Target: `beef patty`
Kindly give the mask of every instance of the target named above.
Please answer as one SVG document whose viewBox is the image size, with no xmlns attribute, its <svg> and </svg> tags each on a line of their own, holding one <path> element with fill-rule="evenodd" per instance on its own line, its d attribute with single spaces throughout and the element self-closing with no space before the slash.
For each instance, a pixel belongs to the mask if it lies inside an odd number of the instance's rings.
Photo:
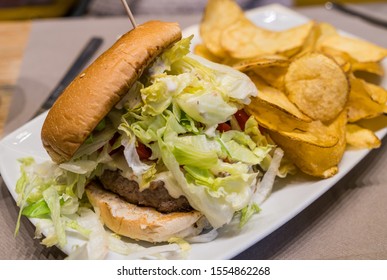
<svg viewBox="0 0 387 280">
<path fill-rule="evenodd" d="M 142 206 L 153 207 L 158 211 L 163 213 L 178 212 L 185 212 L 192 211 L 192 208 L 187 200 L 183 195 L 178 198 L 174 198 L 170 196 L 167 190 L 164 186 L 164 182 L 159 180 L 151 182 L 149 187 L 142 191 L 139 190 L 139 186 L 137 182 L 126 178 L 120 175 L 118 171 L 105 170 L 103 174 L 99 178 L 100 181 L 105 189 L 109 190 L 117 194 L 130 203 Z"/>
</svg>

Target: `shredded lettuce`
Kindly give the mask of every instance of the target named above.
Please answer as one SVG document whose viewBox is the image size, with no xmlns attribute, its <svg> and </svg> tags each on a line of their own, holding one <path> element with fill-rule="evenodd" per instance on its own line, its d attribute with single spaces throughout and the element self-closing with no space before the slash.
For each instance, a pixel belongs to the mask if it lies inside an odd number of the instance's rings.
<svg viewBox="0 0 387 280">
<path fill-rule="evenodd" d="M 194 136 L 187 136 L 177 137 L 173 139 L 170 139 L 171 150 L 174 156 L 180 165 L 194 166 L 205 169 L 210 168 L 217 164 L 218 158 L 216 146 L 214 150 L 214 145 L 212 144 L 217 142 L 207 140 L 206 135 L 196 135 Z"/>
<path fill-rule="evenodd" d="M 255 203 L 253 202 L 243 208 L 240 212 L 240 221 L 239 226 L 242 227 L 251 219 L 253 215 L 260 212 L 261 210 L 259 206 Z"/>
<path fill-rule="evenodd" d="M 173 99 L 187 89 L 187 87 L 191 86 L 196 77 L 191 75 L 188 73 L 184 73 L 179 75 L 168 75 L 155 78 L 154 82 L 149 86 L 141 90 L 141 95 L 144 105 L 142 108 L 142 113 L 145 115 L 150 115 L 154 116 L 160 114 L 169 107 Z"/>
<path fill-rule="evenodd" d="M 137 152 L 136 151 L 135 142 L 135 138 L 133 137 L 128 140 L 127 138 L 123 138 L 122 144 L 124 147 L 124 156 L 128 165 L 133 173 L 136 177 L 139 184 L 140 190 L 144 188 L 151 180 L 154 174 L 156 173 L 155 164 L 149 165 L 141 161 Z"/>
<path fill-rule="evenodd" d="M 50 187 L 43 192 L 43 197 L 47 205 L 50 210 L 50 216 L 55 228 L 55 233 L 58 240 L 58 244 L 60 247 L 64 247 L 67 243 L 64 225 L 63 224 L 60 213 L 60 203 L 59 196 L 56 189 L 54 187 Z"/>
<path fill-rule="evenodd" d="M 189 49 L 190 43 L 193 37 L 194 36 L 189 36 L 191 37 L 184 38 L 176 43 L 170 48 L 165 51 L 158 57 L 150 68 L 149 67 L 148 73 L 151 78 L 156 76 L 161 75 L 165 72 L 170 72 L 171 68 L 174 63 L 179 61 L 185 57 L 189 53 Z"/>
<path fill-rule="evenodd" d="M 109 140 L 114 136 L 116 130 L 114 126 L 109 122 L 105 121 L 104 128 L 103 130 L 93 132 L 91 141 L 87 141 L 81 145 L 82 146 L 78 149 L 73 157 L 73 159 L 78 159 L 86 155 L 87 156 L 92 154 L 99 150 L 100 148 L 104 147 Z"/>
<path fill-rule="evenodd" d="M 37 218 L 46 218 L 48 222 L 39 224 L 36 235 L 40 236 L 41 230 L 48 234 L 42 243 L 50 246 L 55 245 L 62 247 L 66 244 L 66 237 L 69 232 L 80 234 L 88 242 L 79 246 L 69 255 L 69 259 L 87 258 L 98 259 L 104 258 L 110 249 L 130 257 L 163 257 L 162 251 L 172 253 L 185 251 L 175 243 L 155 248 L 146 248 L 131 245 L 106 233 L 99 219 L 98 209 L 92 210 L 84 207 L 92 207 L 85 200 L 84 190 L 87 183 L 102 174 L 105 169 L 118 170 L 122 176 L 137 181 L 141 190 L 147 188 L 152 180 L 163 180 L 169 193 L 174 197 L 185 196 L 193 208 L 203 213 L 213 230 L 197 238 L 197 242 L 206 242 L 216 237 L 217 229 L 228 223 L 239 213 L 241 226 L 260 210 L 256 192 L 269 194 L 276 175 L 288 172 L 280 169 L 281 155 L 273 151 L 274 147 L 260 131 L 254 117 L 249 118 L 243 132 L 235 120 L 234 114 L 258 94 L 256 87 L 246 75 L 231 68 L 213 63 L 189 53 L 189 47 L 192 36 L 178 42 L 160 55 L 109 114 L 99 124 L 70 161 L 58 165 L 51 163 L 35 163 L 30 157 L 21 161 L 21 175 L 16 186 L 20 210 L 16 231 L 17 232 L 21 215 Z M 151 157 L 145 161 L 139 158 L 137 149 L 140 142 L 151 151 Z M 231 130 L 224 132 L 217 131 L 218 125 L 225 122 L 231 122 Z M 262 177 L 261 170 L 268 170 L 269 175 Z M 177 244 L 187 244 L 182 240 L 176 240 Z"/>
<path fill-rule="evenodd" d="M 50 214 L 50 210 L 45 200 L 43 199 L 41 199 L 36 202 L 25 207 L 23 209 L 21 212 L 21 214 L 31 218 L 35 218 L 44 217 Z"/>
<path fill-rule="evenodd" d="M 176 97 L 176 101 L 180 108 L 190 116 L 191 118 L 208 126 L 211 126 L 228 121 L 231 115 L 233 115 L 238 109 L 236 104 L 231 104 L 226 102 L 223 98 L 222 94 L 215 89 L 212 91 L 204 90 L 195 94 L 188 93 L 180 95 Z"/>
</svg>

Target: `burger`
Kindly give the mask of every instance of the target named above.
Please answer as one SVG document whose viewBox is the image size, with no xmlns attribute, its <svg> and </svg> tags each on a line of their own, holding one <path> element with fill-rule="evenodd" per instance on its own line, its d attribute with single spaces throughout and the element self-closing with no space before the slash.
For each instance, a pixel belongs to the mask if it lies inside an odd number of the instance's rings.
<svg viewBox="0 0 387 280">
<path fill-rule="evenodd" d="M 69 220 L 75 220 L 81 209 L 89 207 L 100 217 L 106 227 L 119 235 L 154 243 L 167 241 L 174 237 L 187 238 L 199 235 L 209 228 L 217 229 L 229 223 L 238 215 L 243 221 L 258 209 L 252 198 L 262 176 L 272 162 L 273 147 L 261 132 L 255 119 L 243 112 L 243 107 L 250 102 L 250 97 L 258 95 L 257 88 L 246 75 L 226 66 L 214 63 L 189 53 L 191 37 L 184 38 L 177 23 L 151 21 L 140 25 L 122 36 L 87 68 L 72 81 L 49 111 L 42 126 L 41 135 L 43 146 L 52 160 L 43 167 L 24 160 L 18 193 L 23 195 L 21 201 L 22 214 L 32 217 L 46 216 L 53 221 L 55 233 L 59 242 L 69 224 L 76 228 Z"/>
</svg>

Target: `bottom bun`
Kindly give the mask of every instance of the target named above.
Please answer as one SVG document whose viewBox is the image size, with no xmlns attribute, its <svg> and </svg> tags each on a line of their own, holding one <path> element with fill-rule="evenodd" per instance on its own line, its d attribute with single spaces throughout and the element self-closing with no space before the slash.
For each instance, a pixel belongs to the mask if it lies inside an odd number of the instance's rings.
<svg viewBox="0 0 387 280">
<path fill-rule="evenodd" d="M 205 224 L 205 218 L 199 211 L 183 212 L 176 212 L 165 214 L 161 213 L 150 207 L 141 207 L 127 202 L 114 193 L 105 190 L 96 182 L 90 182 L 86 188 L 86 194 L 93 207 L 99 209 L 102 220 L 107 227 L 114 232 L 120 235 L 132 238 L 132 239 L 153 242 L 162 242 L 167 241 L 173 237 L 179 237 L 183 238 L 195 236 L 201 233 Z"/>
</svg>

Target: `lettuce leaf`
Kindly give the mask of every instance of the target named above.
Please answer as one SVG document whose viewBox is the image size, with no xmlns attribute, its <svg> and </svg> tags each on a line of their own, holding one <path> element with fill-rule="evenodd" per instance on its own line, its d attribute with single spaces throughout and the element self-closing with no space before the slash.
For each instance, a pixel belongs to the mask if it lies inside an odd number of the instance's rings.
<svg viewBox="0 0 387 280">
<path fill-rule="evenodd" d="M 253 194 L 261 176 L 258 166 L 265 170 L 271 166 L 270 177 L 266 177 L 264 186 L 270 186 L 273 180 L 273 172 L 278 169 L 278 156 L 273 162 L 270 154 L 273 148 L 259 131 L 257 122 L 251 117 L 245 125 L 245 132 L 234 124 L 232 130 L 224 133 L 217 131 L 218 124 L 230 121 L 235 123 L 233 115 L 242 107 L 250 102 L 250 97 L 258 95 L 256 87 L 246 75 L 229 67 L 216 64 L 189 53 L 189 47 L 192 36 L 178 42 L 162 53 L 95 130 L 89 140 L 82 145 L 71 161 L 58 165 L 50 163 L 35 164 L 31 159 L 23 160 L 21 166 L 21 176 L 17 183 L 18 203 L 20 207 L 19 220 L 22 213 L 32 217 L 49 217 L 47 225 L 43 226 L 49 233 L 43 244 L 63 246 L 66 242 L 66 230 L 75 230 L 89 240 L 89 245 L 79 247 L 72 257 L 77 258 L 83 256 L 94 258 L 103 258 L 107 251 L 109 242 L 101 224 L 96 225 L 97 215 L 83 209 L 84 188 L 88 181 L 99 175 L 107 168 L 120 170 L 122 175 L 137 181 L 141 190 L 147 187 L 152 179 L 161 179 L 172 196 L 177 197 L 184 194 L 191 206 L 204 214 L 213 228 L 218 228 L 230 222 L 236 213 L 241 213 L 241 224 L 245 223 L 259 208 L 257 203 L 252 200 Z M 152 154 L 148 161 L 140 160 L 136 147 L 140 141 L 151 150 Z M 123 147 L 123 153 L 114 153 L 119 147 Z M 82 215 L 90 224 L 82 223 Z"/>
</svg>

